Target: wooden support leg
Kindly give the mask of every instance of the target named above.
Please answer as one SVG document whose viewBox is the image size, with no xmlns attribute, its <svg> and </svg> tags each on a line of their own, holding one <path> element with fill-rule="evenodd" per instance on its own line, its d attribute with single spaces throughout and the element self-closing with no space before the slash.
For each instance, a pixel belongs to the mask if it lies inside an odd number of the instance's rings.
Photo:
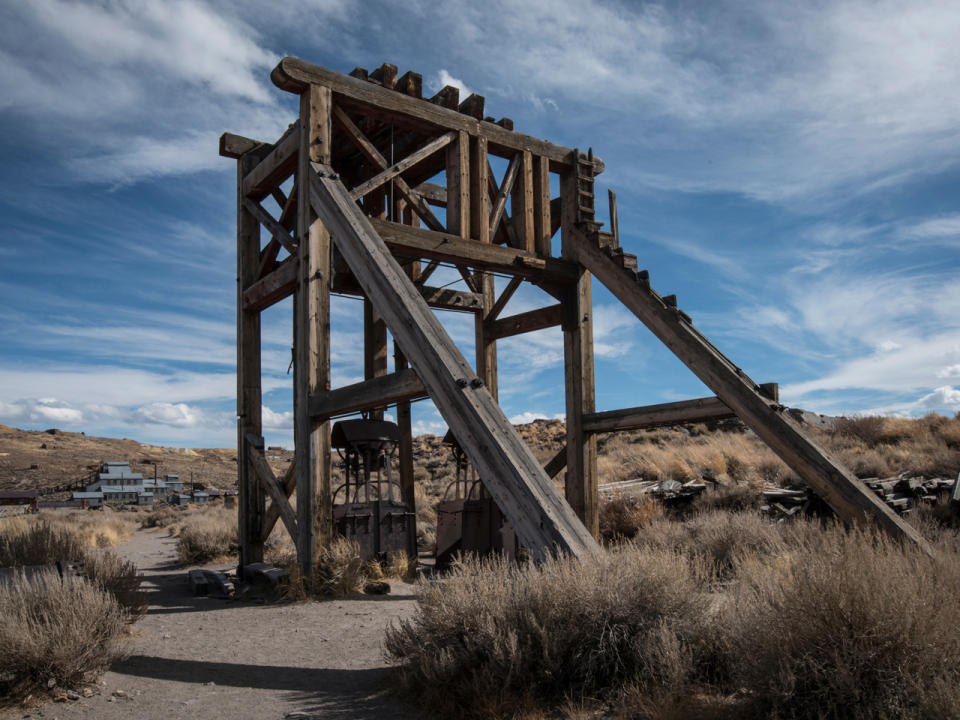
<svg viewBox="0 0 960 720">
<path fill-rule="evenodd" d="M 238 481 L 239 491 L 238 516 L 240 567 L 263 560 L 262 530 L 265 512 L 265 496 L 258 477 L 249 460 L 247 435 L 260 436 L 262 432 L 260 314 L 258 310 L 244 310 L 243 294 L 245 289 L 257 281 L 259 271 L 260 229 L 258 221 L 244 205 L 243 180 L 260 159 L 248 153 L 238 160 L 238 197 L 237 274 L 238 292 L 237 315 L 237 349 Z"/>
<path fill-rule="evenodd" d="M 309 200 L 311 162 L 329 162 L 331 138 L 331 93 L 329 88 L 312 85 L 300 95 L 300 145 L 298 167 L 298 227 L 300 274 L 294 305 L 295 391 L 294 401 L 297 490 L 298 563 L 306 583 L 311 583 L 317 545 L 327 546 L 332 538 L 332 516 L 330 440 L 330 423 L 310 418 L 308 399 L 310 395 L 330 390 L 329 308 L 330 236 L 323 224 L 316 219 Z"/>
<path fill-rule="evenodd" d="M 415 562 L 418 556 L 416 542 L 417 535 L 416 518 L 416 502 L 412 439 L 412 423 L 411 402 L 401 400 L 397 405 L 397 422 L 401 437 L 398 453 L 398 467 L 402 501 L 412 514 L 412 530 L 413 542 L 408 551 L 408 557 Z M 395 353 L 395 372 L 408 368 L 409 364 L 398 344 L 394 343 Z M 419 224 L 415 216 L 409 208 L 404 208 L 402 215 L 403 224 L 415 226 Z M 420 262 L 412 262 L 408 269 L 408 276 L 413 282 L 418 279 L 420 272 Z"/>
<path fill-rule="evenodd" d="M 598 537 L 599 528 L 596 436 L 584 432 L 583 415 L 595 412 L 594 364 L 592 326 L 591 276 L 587 270 L 581 270 L 580 277 L 563 299 L 566 408 L 567 464 L 565 491 L 567 500 L 593 536 Z M 567 255 L 576 207 L 576 173 L 569 173 L 561 180 L 564 214 L 562 229 L 563 254 Z"/>
<path fill-rule="evenodd" d="M 364 320 L 364 377 L 369 380 L 375 377 L 379 377 L 387 374 L 387 329 L 383 320 L 373 307 L 369 300 L 365 298 L 363 302 Z M 385 220 L 384 203 L 384 196 L 380 194 L 374 194 L 366 199 L 364 207 L 370 216 Z M 383 420 L 384 408 L 378 408 L 370 412 L 372 419 Z"/>
<path fill-rule="evenodd" d="M 490 317 L 496 301 L 495 294 L 494 278 L 492 274 L 483 271 L 480 281 L 480 290 L 483 305 L 482 311 L 475 316 L 475 342 L 477 375 L 481 378 L 495 400 L 498 398 L 498 377 L 496 340 L 491 337 L 488 331 Z M 471 208 L 470 217 L 472 237 L 482 243 L 491 244 L 489 221 L 490 209 L 490 198 L 487 190 L 489 183 L 489 169 L 487 139 L 479 137 L 471 140 L 469 173 Z"/>
</svg>

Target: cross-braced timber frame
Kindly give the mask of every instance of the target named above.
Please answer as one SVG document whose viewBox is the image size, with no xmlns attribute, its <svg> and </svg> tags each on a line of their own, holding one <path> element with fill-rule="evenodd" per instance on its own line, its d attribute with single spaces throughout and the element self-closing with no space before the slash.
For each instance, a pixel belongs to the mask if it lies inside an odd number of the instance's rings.
<svg viewBox="0 0 960 720">
<path fill-rule="evenodd" d="M 924 546 L 918 534 L 812 440 L 778 401 L 776 385 L 757 385 L 695 328 L 673 297 L 652 290 L 649 277 L 619 245 L 615 200 L 611 192 L 611 232 L 603 232 L 595 220 L 594 177 L 604 169 L 600 158 L 513 131 L 512 121 L 484 116 L 484 98 L 474 94 L 460 102 L 457 88 L 446 87 L 430 99 L 422 97 L 421 75 L 386 64 L 372 73 L 359 68 L 347 76 L 294 58 L 284 58 L 271 74 L 275 85 L 300 97 L 300 118 L 272 145 L 227 133 L 221 137 L 220 154 L 237 160 L 238 306 L 238 454 L 241 566 L 262 560 L 264 541 L 280 519 L 294 540 L 304 577 L 310 578 L 317 548 L 332 539 L 330 419 L 352 412 L 380 413 L 394 405 L 402 437 L 398 459 L 402 498 L 413 509 L 414 499 L 410 402 L 430 396 L 525 547 L 537 558 L 557 550 L 581 556 L 597 551 L 598 521 L 596 433 L 738 415 L 846 521 L 872 520 L 894 535 Z M 595 409 L 591 283 L 595 276 L 717 395 L 683 402 L 599 412 Z M 566 446 L 542 468 L 497 405 L 497 339 L 560 325 L 564 337 Z M 274 476 L 263 454 L 260 361 L 260 311 L 293 295 L 295 461 L 282 479 Z M 365 381 L 342 388 L 330 388 L 330 293 L 363 297 Z M 476 363 L 466 361 L 430 308 L 452 309 L 475 315 Z M 556 302 L 532 311 L 501 318 L 507 303 L 523 281 L 539 287 Z M 441 262 L 458 269 L 467 291 L 429 286 L 430 276 Z M 395 370 L 388 373 L 387 329 L 394 338 Z M 507 161 L 501 180 L 496 180 L 490 157 Z M 563 497 L 550 480 L 566 467 Z M 511 278 L 498 296 L 493 274 Z M 560 232 L 560 254 L 553 254 L 553 237 Z M 296 489 L 296 510 L 288 501 Z"/>
</svg>

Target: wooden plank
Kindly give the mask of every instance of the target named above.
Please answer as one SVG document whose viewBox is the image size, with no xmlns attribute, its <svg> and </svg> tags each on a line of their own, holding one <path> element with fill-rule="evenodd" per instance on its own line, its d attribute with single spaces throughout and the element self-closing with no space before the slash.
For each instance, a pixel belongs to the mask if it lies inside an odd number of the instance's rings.
<svg viewBox="0 0 960 720">
<path fill-rule="evenodd" d="M 498 227 L 502 219 L 506 205 L 507 199 L 513 189 L 514 184 L 522 162 L 522 153 L 511 158 L 501 183 L 496 192 L 491 212 L 489 226 L 489 233 L 491 238 L 495 236 Z M 491 173 L 488 177 L 493 177 Z"/>
<path fill-rule="evenodd" d="M 258 436 L 262 434 L 261 338 L 260 312 L 244 309 L 244 291 L 257 280 L 260 264 L 260 224 L 246 207 L 242 187 L 243 179 L 260 159 L 252 154 L 244 154 L 237 164 L 237 354 L 238 500 L 238 538 L 241 563 L 261 561 L 263 554 L 262 529 L 265 510 L 265 498 L 256 474 L 249 462 L 247 452 L 247 435 L 252 434 Z"/>
<path fill-rule="evenodd" d="M 276 261 L 281 245 L 274 237 L 270 240 L 260 253 L 260 258 L 257 275 L 258 278 L 263 278 L 270 272 L 275 269 Z"/>
<path fill-rule="evenodd" d="M 281 214 L 279 218 L 280 223 L 286 230 L 292 230 L 296 225 L 297 209 L 298 197 L 299 193 L 295 183 L 286 202 L 282 207 Z"/>
<path fill-rule="evenodd" d="M 420 294 L 430 307 L 440 309 L 464 312 L 478 313 L 482 311 L 483 303 L 481 294 L 462 291 L 447 287 L 419 286 Z M 362 289 L 353 277 L 348 273 L 336 273 L 331 289 L 332 292 L 364 297 L 364 293 Z"/>
<path fill-rule="evenodd" d="M 274 527 L 280 516 L 280 506 L 272 503 L 267 507 L 261 536 L 264 543 L 266 543 Z M 290 498 L 296 487 L 296 464 L 294 459 L 288 466 L 283 477 L 280 481 L 280 485 L 286 498 Z"/>
<path fill-rule="evenodd" d="M 517 314 L 493 321 L 489 326 L 488 333 L 491 338 L 499 339 L 555 326 L 561 324 L 563 317 L 562 304 L 555 304 L 550 306 Z"/>
<path fill-rule="evenodd" d="M 494 304 L 490 307 L 489 311 L 485 316 L 486 322 L 491 322 L 495 320 L 503 310 L 515 292 L 523 282 L 523 277 L 515 276 L 511 278 L 506 287 Z"/>
<path fill-rule="evenodd" d="M 273 503 L 271 507 L 276 507 L 283 522 L 291 538 L 295 541 L 299 534 L 295 514 L 277 480 L 263 455 L 261 447 L 257 447 L 255 436 L 250 435 L 248 438 L 247 451 L 249 459 L 260 480 L 262 486 L 270 496 Z"/>
<path fill-rule="evenodd" d="M 515 188 L 511 196 L 511 204 L 512 222 L 517 235 L 515 246 L 525 250 L 533 255 L 536 251 L 533 194 L 533 168 L 532 155 L 528 150 L 520 154 L 521 159 Z"/>
<path fill-rule="evenodd" d="M 432 205 L 445 208 L 447 205 L 447 191 L 446 187 L 430 182 L 423 182 L 412 189 Z"/>
<path fill-rule="evenodd" d="M 269 195 L 272 189 L 276 187 L 292 174 L 296 168 L 297 158 L 300 143 L 299 132 L 295 125 L 276 145 L 269 155 L 260 162 L 243 180 L 243 191 L 245 196 L 258 201 Z"/>
<path fill-rule="evenodd" d="M 383 407 L 400 402 L 424 398 L 428 396 L 425 387 L 412 369 L 404 369 L 322 393 L 310 395 L 310 413 L 312 417 L 325 419 L 367 410 L 376 407 Z"/>
<path fill-rule="evenodd" d="M 422 298 L 340 181 L 328 166 L 314 165 L 317 175 L 313 178 L 311 202 L 370 299 L 384 317 L 391 332 L 481 477 L 524 545 L 529 548 L 535 558 L 544 558 L 555 549 L 578 556 L 599 552 L 598 545 L 564 501 L 530 451 Z"/>
<path fill-rule="evenodd" d="M 485 138 L 479 137 L 470 139 L 470 158 L 469 191 L 471 204 L 470 217 L 470 236 L 481 244 L 488 245 L 491 241 L 489 230 L 490 198 L 488 191 L 490 166 L 488 156 L 487 142 Z M 496 340 L 487 334 L 487 320 L 495 301 L 495 282 L 493 274 L 480 270 L 479 285 L 482 304 L 481 311 L 475 318 L 474 326 L 475 344 L 475 362 L 478 376 L 484 383 L 494 400 L 498 399 L 498 364 Z"/>
<path fill-rule="evenodd" d="M 340 98 L 346 98 L 357 104 L 368 106 L 368 110 L 391 112 L 406 116 L 412 120 L 450 130 L 464 130 L 473 136 L 482 136 L 488 140 L 492 152 L 509 157 L 519 150 L 528 150 L 535 154 L 547 157 L 554 172 L 575 168 L 575 160 L 570 149 L 472 118 L 457 111 L 387 90 L 367 82 L 291 57 L 282 58 L 271 74 L 271 79 L 278 88 L 298 94 L 311 84 L 327 86 Z M 597 157 L 595 175 L 603 171 L 603 164 Z"/>
<path fill-rule="evenodd" d="M 409 71 L 399 78 L 396 87 L 397 91 L 418 99 L 422 97 L 422 74 L 411 71 Z"/>
<path fill-rule="evenodd" d="M 576 229 L 571 227 L 571 235 L 565 243 L 565 253 L 585 266 L 622 302 L 744 422 L 846 521 L 855 523 L 870 518 L 893 536 L 911 541 L 929 553 L 929 546 L 917 531 L 898 516 L 847 469 L 843 467 L 810 438 L 798 423 L 787 415 L 783 407 L 763 396 L 753 382 L 682 317 L 678 309 L 670 307 L 646 284 L 637 282 L 636 274 L 621 268 Z"/>
<path fill-rule="evenodd" d="M 330 314 L 328 281 L 330 273 L 330 237 L 325 226 L 314 216 L 310 201 L 311 161 L 330 161 L 332 129 L 332 96 L 329 88 L 311 86 L 300 97 L 300 145 L 297 171 L 300 274 L 294 305 L 294 419 L 295 453 L 297 467 L 298 561 L 301 573 L 308 583 L 312 580 L 317 546 L 328 546 L 333 536 L 330 441 L 330 426 L 328 422 L 311 417 L 309 411 L 309 395 L 330 390 Z"/>
<path fill-rule="evenodd" d="M 382 172 L 351 190 L 351 194 L 354 199 L 358 199 L 395 178 L 405 171 L 415 166 L 451 144 L 457 137 L 457 133 L 449 132 L 437 138 L 401 160 L 386 168 Z"/>
<path fill-rule="evenodd" d="M 447 232 L 468 240 L 470 236 L 470 220 L 469 137 L 466 132 L 461 132 L 456 135 L 456 140 L 448 147 L 446 158 L 447 208 L 446 207 Z M 471 290 L 476 291 L 471 282 L 467 283 Z"/>
<path fill-rule="evenodd" d="M 238 159 L 243 155 L 256 149 L 264 145 L 262 142 L 230 133 L 226 132 L 221 135 L 219 142 L 219 156 Z"/>
<path fill-rule="evenodd" d="M 410 521 L 413 525 L 414 546 L 408 549 L 412 560 L 417 561 L 417 530 L 416 525 L 417 509 L 414 466 L 411 404 L 409 400 L 399 400 L 396 405 L 397 426 L 401 436 L 398 451 L 398 472 L 401 491 L 401 500 L 411 514 Z M 399 345 L 394 341 L 395 372 L 403 372 L 410 367 Z M 420 273 L 419 260 L 405 265 L 406 276 L 412 281 L 418 281 Z M 418 222 L 409 207 L 394 216 L 404 224 L 413 225 Z M 423 290 L 421 283 L 416 286 Z"/>
<path fill-rule="evenodd" d="M 246 312 L 262 311 L 294 293 L 298 280 L 298 260 L 297 256 L 291 256 L 279 265 L 276 269 L 257 281 L 243 292 L 243 307 Z"/>
<path fill-rule="evenodd" d="M 558 258 L 541 259 L 522 250 L 467 240 L 448 234 L 419 228 L 412 228 L 394 223 L 371 220 L 371 224 L 387 245 L 397 254 L 461 264 L 476 268 L 498 271 L 558 284 L 568 284 L 576 280 L 577 264 Z"/>
<path fill-rule="evenodd" d="M 532 179 L 533 183 L 534 252 L 542 257 L 547 257 L 552 254 L 551 239 L 554 233 L 551 220 L 551 206 L 549 172 L 549 161 L 541 156 L 535 156 L 534 160 L 533 175 Z"/>
<path fill-rule="evenodd" d="M 567 465 L 568 453 L 566 444 L 557 451 L 557 452 L 548 462 L 544 467 L 544 470 L 551 479 L 556 477 Z"/>
<path fill-rule="evenodd" d="M 253 201 L 248 198 L 244 198 L 243 202 L 247 210 L 256 217 L 258 221 L 271 233 L 273 239 L 277 240 L 291 255 L 296 254 L 297 247 L 292 238 L 283 226 L 275 219 L 257 202 Z"/>
<path fill-rule="evenodd" d="M 387 375 L 387 329 L 385 323 L 368 299 L 364 299 L 364 377 L 368 380 Z M 384 403 L 372 408 L 371 419 L 382 420 Z"/>
<path fill-rule="evenodd" d="M 617 199 L 616 194 L 612 189 L 608 189 L 608 200 L 610 227 L 610 232 L 613 237 L 614 247 L 619 247 L 619 227 L 618 220 Z"/>
<path fill-rule="evenodd" d="M 735 417 L 735 413 L 717 397 L 706 397 L 696 399 L 587 414 L 583 418 L 583 430 L 588 433 L 608 432 L 676 425 Z"/>
<path fill-rule="evenodd" d="M 581 268 L 576 284 L 567 288 L 562 299 L 565 314 L 564 333 L 566 433 L 567 441 L 567 470 L 565 478 L 566 498 L 595 538 L 599 533 L 599 517 L 596 436 L 583 432 L 583 415 L 595 412 L 594 362 L 592 320 L 592 279 L 589 272 Z M 561 177 L 560 187 L 564 210 L 561 240 L 563 257 L 569 257 L 569 248 L 576 221 L 577 172 L 571 170 Z"/>
</svg>

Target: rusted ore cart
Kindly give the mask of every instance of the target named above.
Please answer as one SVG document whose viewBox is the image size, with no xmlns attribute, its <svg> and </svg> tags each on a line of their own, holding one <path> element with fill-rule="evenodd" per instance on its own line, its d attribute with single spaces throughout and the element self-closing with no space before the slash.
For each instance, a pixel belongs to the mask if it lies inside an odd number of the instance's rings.
<svg viewBox="0 0 960 720">
<path fill-rule="evenodd" d="M 238 302 L 238 419 L 241 562 L 260 561 L 264 540 L 279 518 L 293 537 L 307 578 L 318 545 L 329 543 L 335 531 L 331 479 L 331 418 L 359 411 L 375 413 L 394 405 L 399 428 L 398 469 L 402 503 L 414 510 L 410 400 L 430 396 L 522 544 L 537 558 L 555 549 L 581 556 L 597 551 L 596 433 L 736 414 L 846 520 L 870 518 L 895 535 L 922 545 L 922 538 L 812 441 L 778 402 L 775 390 L 757 385 L 695 328 L 674 297 L 653 291 L 649 276 L 620 246 L 613 201 L 610 233 L 595 221 L 595 176 L 605 168 L 599 158 L 513 131 L 512 121 L 485 116 L 483 98 L 475 94 L 460 101 L 457 89 L 448 86 L 429 99 L 422 97 L 421 75 L 385 64 L 372 73 L 358 68 L 347 76 L 294 58 L 284 58 L 270 75 L 275 85 L 300 97 L 300 117 L 273 144 L 224 133 L 220 154 L 237 160 Z M 596 277 L 717 395 L 711 398 L 597 413 L 594 403 L 591 284 Z M 497 406 L 497 339 L 554 326 L 563 329 L 567 446 L 543 468 Z M 275 478 L 263 457 L 260 363 L 260 311 L 293 295 L 295 462 L 283 477 Z M 330 389 L 330 293 L 364 297 L 365 381 L 350 386 Z M 471 313 L 475 318 L 476 354 L 474 365 L 465 359 L 435 317 L 431 307 Z M 551 303 L 535 310 L 501 318 L 507 302 L 523 281 L 540 288 Z M 430 286 L 429 279 L 440 262 L 456 267 L 468 288 L 465 292 Z M 387 373 L 387 328 L 395 339 L 395 372 Z M 503 158 L 508 167 L 498 183 L 489 158 Z M 550 479 L 566 467 L 565 493 L 561 496 Z M 498 295 L 494 274 L 509 279 Z M 297 489 L 296 513 L 286 500 Z M 443 207 L 444 223 L 433 211 Z"/>
</svg>

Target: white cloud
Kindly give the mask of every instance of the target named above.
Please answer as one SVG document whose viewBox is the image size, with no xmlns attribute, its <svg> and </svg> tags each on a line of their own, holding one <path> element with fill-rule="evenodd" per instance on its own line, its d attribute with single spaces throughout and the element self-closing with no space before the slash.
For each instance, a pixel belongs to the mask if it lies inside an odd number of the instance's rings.
<svg viewBox="0 0 960 720">
<path fill-rule="evenodd" d="M 184 403 L 155 402 L 136 409 L 132 414 L 134 419 L 141 422 L 165 425 L 183 428 L 195 428 L 202 424 L 205 420 L 203 412 Z"/>
<path fill-rule="evenodd" d="M 265 430 L 293 430 L 293 411 L 275 412 L 265 405 L 262 408 L 262 423 Z"/>
<path fill-rule="evenodd" d="M 939 409 L 960 410 L 960 389 L 949 386 L 943 386 L 934 389 L 931 393 L 921 398 L 918 402 L 920 406 L 930 409 Z"/>
<path fill-rule="evenodd" d="M 534 411 L 525 411 L 509 418 L 510 422 L 515 425 L 528 424 L 538 420 L 565 420 L 565 413 L 550 415 Z"/>
<path fill-rule="evenodd" d="M 943 379 L 956 377 L 960 377 L 960 364 L 956 364 L 944 368 L 936 372 L 936 377 Z"/>
<path fill-rule="evenodd" d="M 440 90 L 445 86 L 451 86 L 459 89 L 461 102 L 473 92 L 463 81 L 453 76 L 445 69 L 441 69 L 436 75 L 432 84 L 435 92 Z"/>
</svg>

